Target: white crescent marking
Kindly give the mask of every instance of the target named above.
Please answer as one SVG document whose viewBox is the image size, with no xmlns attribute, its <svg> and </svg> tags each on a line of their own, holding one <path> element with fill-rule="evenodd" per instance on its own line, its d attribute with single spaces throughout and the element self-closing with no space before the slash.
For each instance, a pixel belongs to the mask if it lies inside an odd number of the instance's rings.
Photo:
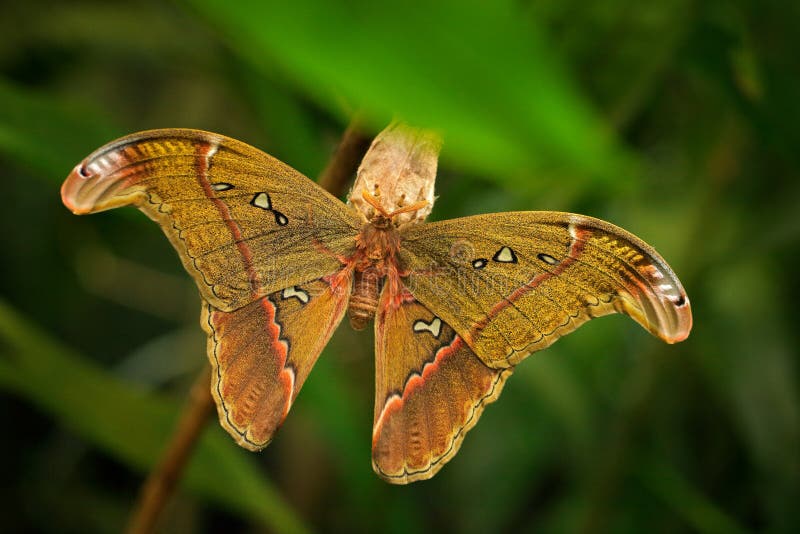
<svg viewBox="0 0 800 534">
<path fill-rule="evenodd" d="M 431 333 L 434 337 L 438 338 L 441 330 L 442 322 L 440 318 L 434 317 L 429 324 L 422 320 L 416 320 L 412 327 L 414 332 L 420 332 L 427 331 Z"/>
<path fill-rule="evenodd" d="M 282 293 L 282 299 L 286 300 L 293 297 L 298 299 L 302 304 L 306 304 L 309 302 L 310 298 L 309 294 L 306 292 L 293 286 L 294 287 L 285 288 Z"/>
</svg>

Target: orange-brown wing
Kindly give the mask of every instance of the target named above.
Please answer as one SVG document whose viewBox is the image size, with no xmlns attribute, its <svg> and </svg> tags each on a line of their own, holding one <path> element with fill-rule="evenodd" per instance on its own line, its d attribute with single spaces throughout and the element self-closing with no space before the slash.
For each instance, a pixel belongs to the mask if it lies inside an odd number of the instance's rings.
<svg viewBox="0 0 800 534">
<path fill-rule="evenodd" d="M 75 168 L 62 186 L 62 201 L 76 214 L 90 213 L 130 204 L 136 206 L 159 224 L 178 252 L 186 269 L 195 279 L 203 298 L 219 310 L 232 311 L 268 294 L 330 274 L 341 268 L 341 258 L 352 253 L 360 222 L 359 217 L 342 203 L 296 171 L 265 153 L 241 142 L 213 133 L 182 129 L 163 129 L 133 134 L 110 143 L 94 152 Z"/>
<path fill-rule="evenodd" d="M 303 383 L 320 353 L 341 320 L 346 309 L 351 282 L 330 285 L 331 276 L 326 278 L 287 288 L 260 298 L 233 312 L 221 311 L 204 302 L 201 324 L 208 335 L 208 354 L 213 368 L 212 393 L 217 403 L 221 424 L 236 440 L 240 445 L 251 450 L 259 450 L 266 446 L 286 416 Z"/>
<path fill-rule="evenodd" d="M 376 391 L 372 449 L 374 471 L 390 483 L 403 484 L 432 477 L 456 454 L 466 434 L 476 423 L 486 405 L 497 399 L 512 368 L 493 369 L 485 365 L 451 327 L 415 299 L 404 288 L 398 297 L 385 288 L 381 298 L 375 325 L 376 345 Z"/>
<path fill-rule="evenodd" d="M 421 225 L 411 225 L 403 229 L 400 262 L 407 275 L 405 281 L 415 298 L 452 327 L 487 365 L 498 368 L 514 365 L 529 354 L 542 349 L 591 318 L 615 312 L 626 313 L 652 333 L 671 344 L 688 337 L 692 322 L 689 300 L 678 278 L 656 251 L 634 235 L 607 222 L 575 214 L 552 212 L 518 212 L 481 215 Z"/>
</svg>

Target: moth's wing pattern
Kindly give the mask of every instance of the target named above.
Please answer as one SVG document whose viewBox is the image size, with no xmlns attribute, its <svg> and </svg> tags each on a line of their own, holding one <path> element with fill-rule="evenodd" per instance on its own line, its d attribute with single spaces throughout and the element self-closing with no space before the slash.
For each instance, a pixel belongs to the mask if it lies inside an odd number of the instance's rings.
<svg viewBox="0 0 800 534">
<path fill-rule="evenodd" d="M 284 289 L 260 298 L 233 312 L 221 311 L 204 302 L 201 324 L 208 335 L 208 352 L 212 367 L 212 393 L 217 403 L 221 424 L 242 446 L 256 451 L 266 446 L 284 419 L 317 358 L 341 320 L 346 309 L 351 287 L 350 277 L 337 285 L 332 276 Z"/>
<path fill-rule="evenodd" d="M 74 169 L 62 187 L 62 201 L 77 214 L 90 213 L 132 204 L 158 222 L 178 252 L 188 272 L 194 277 L 203 301 L 201 322 L 208 335 L 208 353 L 213 369 L 212 389 L 222 424 L 242 446 L 254 450 L 264 447 L 282 422 L 315 361 L 341 319 L 349 299 L 351 278 L 341 267 L 355 249 L 355 238 L 362 223 L 345 205 L 293 169 L 257 149 L 220 135 L 194 130 L 171 129 L 142 132 L 119 139 L 95 151 Z"/>
<path fill-rule="evenodd" d="M 343 258 L 353 252 L 355 236 L 361 224 L 358 216 L 337 199 L 287 165 L 244 143 L 213 133 L 182 129 L 164 129 L 136 133 L 112 142 L 94 152 L 74 169 L 62 187 L 62 201 L 76 214 L 90 213 L 130 204 L 136 206 L 159 224 L 178 252 L 188 272 L 194 277 L 204 300 L 218 310 L 233 311 L 271 293 L 323 277 L 339 269 Z"/>
<path fill-rule="evenodd" d="M 485 365 L 450 327 L 403 288 L 399 294 L 392 294 L 388 284 L 382 294 L 375 323 L 376 371 L 375 414 L 373 432 L 373 468 L 378 475 L 389 482 L 399 484 L 430 478 L 456 454 L 467 431 L 475 425 L 485 406 L 496 399 L 512 369 L 493 369 Z"/>
<path fill-rule="evenodd" d="M 400 256 L 407 286 L 415 298 L 453 328 L 487 365 L 497 368 L 512 366 L 531 353 L 542 349 L 591 318 L 616 312 L 626 313 L 652 333 L 670 343 L 683 340 L 689 333 L 692 321 L 689 300 L 680 282 L 666 262 L 651 247 L 629 232 L 601 220 L 575 214 L 554 212 L 512 212 L 474 216 L 403 228 Z"/>
</svg>

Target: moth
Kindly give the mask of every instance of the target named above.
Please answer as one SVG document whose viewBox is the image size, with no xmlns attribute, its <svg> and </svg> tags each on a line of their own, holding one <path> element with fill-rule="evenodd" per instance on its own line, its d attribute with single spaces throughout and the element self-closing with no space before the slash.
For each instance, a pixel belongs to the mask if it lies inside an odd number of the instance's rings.
<svg viewBox="0 0 800 534">
<path fill-rule="evenodd" d="M 376 474 L 397 485 L 431 477 L 454 456 L 486 406 L 497 398 L 517 363 L 544 348 L 590 319 L 619 311 L 670 344 L 687 338 L 692 320 L 689 300 L 678 278 L 654 249 L 624 229 L 588 216 L 550 211 L 494 213 L 420 224 L 432 205 L 432 186 L 416 199 L 364 189 L 353 193 L 350 207 L 293 169 L 254 147 L 221 135 L 189 129 L 161 129 L 132 134 L 103 146 L 75 167 L 61 188 L 63 203 L 77 215 L 128 205 L 136 206 L 160 225 L 198 286 L 202 301 L 201 324 L 208 336 L 208 356 L 213 369 L 212 388 L 221 424 L 241 446 L 254 451 L 264 448 L 281 425 L 318 356 L 348 310 L 352 326 L 363 329 L 374 318 L 376 370 L 372 463 Z"/>
</svg>

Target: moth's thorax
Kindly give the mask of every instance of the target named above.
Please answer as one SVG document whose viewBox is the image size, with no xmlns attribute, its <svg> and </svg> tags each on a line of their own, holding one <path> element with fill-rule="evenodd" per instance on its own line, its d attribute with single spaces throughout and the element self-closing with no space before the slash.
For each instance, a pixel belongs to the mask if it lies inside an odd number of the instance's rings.
<svg viewBox="0 0 800 534">
<path fill-rule="evenodd" d="M 365 224 L 356 239 L 356 244 L 357 254 L 361 253 L 361 261 L 369 261 L 379 264 L 395 256 L 397 251 L 399 250 L 400 242 L 399 234 L 391 221 L 380 216 L 375 218 L 372 222 Z"/>
<path fill-rule="evenodd" d="M 351 325 L 355 330 L 361 330 L 372 320 L 376 312 L 381 289 L 388 279 L 392 287 L 399 287 L 399 269 L 397 256 L 400 246 L 400 236 L 391 219 L 380 218 L 365 224 L 356 239 L 356 252 L 350 261 L 354 274 L 353 288 L 348 309 Z"/>
</svg>

